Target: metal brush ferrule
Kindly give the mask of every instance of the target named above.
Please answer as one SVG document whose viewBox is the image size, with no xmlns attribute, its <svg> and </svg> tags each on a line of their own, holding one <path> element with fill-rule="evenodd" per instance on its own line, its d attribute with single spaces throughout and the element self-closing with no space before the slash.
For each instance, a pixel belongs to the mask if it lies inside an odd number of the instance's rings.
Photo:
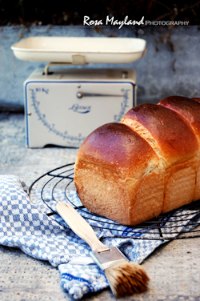
<svg viewBox="0 0 200 301">
<path fill-rule="evenodd" d="M 108 250 L 99 252 L 92 251 L 91 255 L 95 261 L 102 270 L 104 270 L 116 264 L 118 264 L 122 262 L 124 262 L 124 260 L 128 261 L 128 260 L 124 255 L 118 248 L 114 247 L 113 247 Z"/>
</svg>

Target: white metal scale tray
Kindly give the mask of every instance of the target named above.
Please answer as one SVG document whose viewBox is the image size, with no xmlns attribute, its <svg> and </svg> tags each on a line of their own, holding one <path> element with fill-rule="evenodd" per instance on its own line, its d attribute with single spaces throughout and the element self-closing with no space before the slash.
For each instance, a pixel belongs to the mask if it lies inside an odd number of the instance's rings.
<svg viewBox="0 0 200 301">
<path fill-rule="evenodd" d="M 23 39 L 11 46 L 15 56 L 19 59 L 29 61 L 56 62 L 60 62 L 74 64 L 97 63 L 129 63 L 141 58 L 145 52 L 146 44 L 145 40 L 137 38 L 131 38 L 87 37 L 52 37 L 41 36 L 37 37 L 31 37 Z"/>
</svg>

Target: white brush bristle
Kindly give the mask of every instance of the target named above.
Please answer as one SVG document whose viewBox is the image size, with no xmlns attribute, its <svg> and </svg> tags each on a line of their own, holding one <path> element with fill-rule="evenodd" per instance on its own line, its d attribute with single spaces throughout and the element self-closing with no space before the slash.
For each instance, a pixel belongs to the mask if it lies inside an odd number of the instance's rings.
<svg viewBox="0 0 200 301">
<path fill-rule="evenodd" d="M 146 291 L 148 287 L 148 284 L 149 278 L 144 270 L 140 265 L 124 260 L 124 263 L 123 263 L 116 265 L 110 267 L 105 270 L 105 274 L 109 282 L 112 291 L 115 296 L 119 297 L 131 295 L 135 293 L 140 293 Z"/>
</svg>

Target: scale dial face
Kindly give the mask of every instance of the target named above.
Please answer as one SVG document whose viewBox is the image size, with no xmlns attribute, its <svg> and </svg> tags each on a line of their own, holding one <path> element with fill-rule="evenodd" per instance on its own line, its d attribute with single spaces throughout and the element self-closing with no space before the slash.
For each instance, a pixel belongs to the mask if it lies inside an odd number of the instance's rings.
<svg viewBox="0 0 200 301">
<path fill-rule="evenodd" d="M 26 83 L 25 90 L 26 116 L 27 142 L 28 146 L 33 147 L 40 147 L 49 144 L 78 147 L 88 134 L 96 128 L 108 122 L 118 122 L 127 111 L 132 108 L 135 95 L 135 85 L 131 82 L 92 82 L 48 81 L 31 81 Z"/>
</svg>

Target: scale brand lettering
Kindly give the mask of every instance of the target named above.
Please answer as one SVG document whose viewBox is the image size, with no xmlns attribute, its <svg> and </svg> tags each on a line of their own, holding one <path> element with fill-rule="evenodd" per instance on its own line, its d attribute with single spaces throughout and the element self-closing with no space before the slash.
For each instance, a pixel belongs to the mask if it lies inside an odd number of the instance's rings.
<svg viewBox="0 0 200 301">
<path fill-rule="evenodd" d="M 91 110 L 91 106 L 88 106 L 80 105 L 76 103 L 77 104 L 73 104 L 69 109 L 69 110 L 73 110 L 72 111 L 77 113 L 84 114 L 89 113 Z"/>
</svg>

